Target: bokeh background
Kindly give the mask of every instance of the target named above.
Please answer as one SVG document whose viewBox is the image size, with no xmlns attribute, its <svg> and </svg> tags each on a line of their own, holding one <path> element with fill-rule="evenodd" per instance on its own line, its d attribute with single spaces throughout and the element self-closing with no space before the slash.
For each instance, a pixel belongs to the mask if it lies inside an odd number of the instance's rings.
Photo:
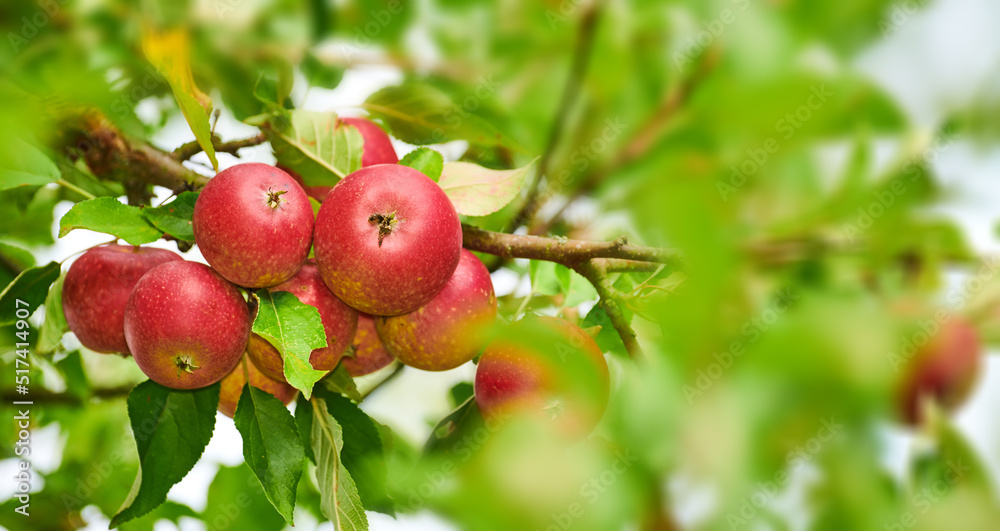
<svg viewBox="0 0 1000 531">
<path fill-rule="evenodd" d="M 431 481 L 431 494 L 395 518 L 368 512 L 373 530 L 658 528 L 649 515 L 667 513 L 683 529 L 993 529 L 998 519 L 1000 369 L 989 354 L 1000 333 L 1000 280 L 986 264 L 998 252 L 1000 95 L 1000 3 L 991 0 L 865 1 L 424 0 L 420 1 L 264 0 L 51 0 L 4 2 L 0 11 L 0 137 L 29 136 L 68 160 L 63 134 L 82 109 L 100 109 L 121 131 L 168 151 L 194 138 L 167 85 L 142 56 L 141 35 L 146 26 L 185 26 L 191 35 L 193 77 L 221 112 L 214 132 L 225 140 L 253 136 L 258 130 L 242 121 L 262 111 L 257 88 L 292 75 L 290 106 L 378 119 L 394 134 L 399 155 L 429 142 L 449 160 L 467 160 L 495 168 L 523 166 L 540 155 L 545 164 L 533 201 L 521 200 L 495 215 L 470 221 L 487 228 L 605 240 L 627 234 L 634 242 L 681 249 L 688 258 L 683 270 L 619 279 L 648 361 L 637 368 L 612 339 L 603 338 L 616 387 L 608 413 L 592 439 L 567 452 L 527 434 L 492 439 L 439 483 L 440 459 L 417 460 L 418 451 L 472 380 L 473 364 L 440 374 L 408 370 L 363 401 L 362 408 L 397 434 L 390 470 L 400 503 Z M 36 382 L 67 400 L 38 404 L 31 459 L 36 474 L 30 529 L 104 529 L 131 487 L 137 468 L 123 398 L 98 395 L 145 379 L 130 361 L 88 352 L 69 334 L 55 351 L 35 356 Z M 937 308 L 974 323 L 984 345 L 980 375 L 970 398 L 954 413 L 916 429 L 899 423 L 895 394 L 905 371 L 891 361 Z M 284 529 L 284 523 L 252 488 L 234 423 L 221 414 L 206 454 L 159 511 L 122 529 Z M 79 230 L 56 240 L 58 220 L 81 196 L 55 185 L 0 191 L 0 253 L 17 266 L 64 259 L 108 237 Z M 494 285 L 507 318 L 519 309 L 585 319 L 597 300 L 589 290 L 563 294 L 550 273 L 521 260 L 496 266 Z M 424 112 L 443 113 L 460 124 L 440 139 L 397 118 Z M 25 530 L 25 520 L 13 512 L 13 482 L 0 482 L 1 527 Z M 219 157 L 220 169 L 244 161 L 275 161 L 267 144 Z M 295 529 L 329 529 L 304 493 Z M 1 348 L 6 375 L 14 368 L 13 335 L 8 327 Z M 16 473 L 11 444 L 3 445 L 0 478 Z M 199 173 L 212 174 L 202 153 L 187 165 Z M 0 435 L 12 444 L 16 437 L 12 421 L 1 423 Z M 734 343 L 744 352 L 727 365 L 719 361 Z M 250 506 L 231 509 L 240 494 L 251 495 Z M 625 451 L 627 468 L 611 468 Z M 157 187 L 154 204 L 171 194 Z M 574 502 L 583 516 L 565 516 Z M 961 462 L 957 481 L 946 471 Z M 66 493 L 83 501 L 67 508 Z"/>
</svg>

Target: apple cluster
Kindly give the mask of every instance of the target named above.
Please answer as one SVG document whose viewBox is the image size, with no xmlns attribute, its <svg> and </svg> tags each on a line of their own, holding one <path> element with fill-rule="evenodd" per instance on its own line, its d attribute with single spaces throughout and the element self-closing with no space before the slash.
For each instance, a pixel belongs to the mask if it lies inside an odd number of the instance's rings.
<svg viewBox="0 0 1000 531">
<path fill-rule="evenodd" d="M 399 164 L 389 138 L 378 125 L 364 119 L 343 119 L 360 131 L 364 140 L 362 167 L 331 187 L 306 186 L 298 175 L 286 168 L 257 163 L 238 164 L 217 174 L 202 190 L 193 209 L 192 226 L 196 244 L 209 265 L 188 261 L 168 250 L 111 244 L 89 250 L 72 265 L 65 279 L 63 301 L 68 323 L 83 345 L 98 352 L 130 354 L 147 377 L 169 388 L 195 389 L 223 381 L 219 409 L 231 417 L 246 381 L 288 403 L 297 395 L 285 379 L 283 355 L 270 342 L 252 331 L 255 308 L 250 290 L 285 291 L 318 310 L 328 345 L 311 351 L 310 362 L 316 370 L 331 371 L 341 362 L 353 377 L 373 373 L 396 360 L 420 370 L 441 371 L 458 367 L 483 352 L 474 383 L 477 401 L 488 416 L 516 403 L 551 413 L 553 404 L 586 404 L 563 422 L 571 432 L 589 432 L 603 413 L 608 393 L 608 370 L 600 349 L 580 327 L 552 317 L 522 320 L 515 329 L 489 343 L 497 315 L 497 303 L 489 272 L 474 254 L 462 248 L 460 217 L 442 189 L 422 172 Z M 558 361 L 534 343 L 518 342 L 541 327 L 545 342 L 576 354 L 568 368 L 564 350 Z M 310 197 L 322 204 L 315 215 Z"/>
</svg>

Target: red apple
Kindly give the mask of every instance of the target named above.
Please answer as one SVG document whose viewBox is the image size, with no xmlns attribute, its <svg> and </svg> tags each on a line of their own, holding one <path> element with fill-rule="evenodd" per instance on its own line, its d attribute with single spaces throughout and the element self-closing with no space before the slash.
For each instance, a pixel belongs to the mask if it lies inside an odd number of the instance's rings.
<svg viewBox="0 0 1000 531">
<path fill-rule="evenodd" d="M 343 357 L 342 363 L 352 377 L 357 377 L 373 373 L 391 364 L 395 358 L 387 351 L 377 334 L 373 315 L 359 314 L 357 329 L 353 340 L 354 352 L 354 357 Z"/>
<path fill-rule="evenodd" d="M 319 312 L 329 346 L 313 350 L 310 356 L 310 362 L 314 369 L 327 371 L 334 369 L 350 345 L 355 333 L 358 319 L 357 312 L 334 296 L 324 283 L 315 264 L 308 261 L 293 278 L 284 283 L 269 289 L 270 292 L 283 291 L 292 293 L 302 302 L 316 308 Z M 260 370 L 272 379 L 284 382 L 283 360 L 279 352 L 266 339 L 252 333 L 248 350 L 251 358 Z"/>
<path fill-rule="evenodd" d="M 610 383 L 607 365 L 600 349 L 589 335 L 579 327 L 564 320 L 551 317 L 528 317 L 516 323 L 486 347 L 477 367 L 474 386 L 475 400 L 486 417 L 500 417 L 509 412 L 529 415 L 551 420 L 559 431 L 571 437 L 583 436 L 594 429 L 606 408 L 610 391 Z"/>
<path fill-rule="evenodd" d="M 413 312 L 399 316 L 376 318 L 375 322 L 379 337 L 388 351 L 403 363 L 414 368 L 431 371 L 442 371 L 455 368 L 473 359 L 484 347 L 489 329 L 496 321 L 497 303 L 489 271 L 472 252 L 462 249 L 459 263 L 452 276 L 442 289 L 430 302 Z"/>
<path fill-rule="evenodd" d="M 208 182 L 198 197 L 193 214 L 193 228 L 196 242 L 204 257 L 219 274 L 237 285 L 253 288 L 274 286 L 291 278 L 301 267 L 308 255 L 312 240 L 314 217 L 308 198 L 300 186 L 287 173 L 266 164 L 247 163 L 234 166 L 221 172 Z"/>
<path fill-rule="evenodd" d="M 112 244 L 93 248 L 81 255 L 69 269 L 64 280 L 62 302 L 67 324 L 84 346 L 93 351 L 104 353 L 129 353 L 123 328 L 125 308 L 129 296 L 138 280 L 149 270 L 160 264 L 182 259 L 179 255 L 169 250 L 117 245 Z"/>
<path fill-rule="evenodd" d="M 409 313 L 429 302 L 445 285 L 458 265 L 462 241 L 462 231 L 458 216 L 451 202 L 438 185 L 419 171 L 401 165 L 376 165 L 354 172 L 338 183 L 326 198 L 316 220 L 315 255 L 323 279 L 336 296 L 361 312 L 387 316 Z"/>
<path fill-rule="evenodd" d="M 356 127 L 359 131 L 364 140 L 364 145 L 362 159 L 362 167 L 366 167 L 381 164 L 396 164 L 399 160 L 389 137 L 382 128 L 372 121 L 361 118 L 341 118 L 340 122 Z"/>
<path fill-rule="evenodd" d="M 246 375 L 244 371 L 243 363 L 239 363 L 221 382 L 218 410 L 230 418 L 234 417 L 238 402 L 247 379 L 247 373 L 249 376 L 250 385 L 266 392 L 277 398 L 287 405 L 295 398 L 298 392 L 295 388 L 286 383 L 273 380 L 261 372 L 248 358 L 244 357 L 246 364 Z"/>
<path fill-rule="evenodd" d="M 250 335 L 251 317 L 248 307 L 238 288 L 209 267 L 199 263 L 183 261 L 172 261 L 153 268 L 138 281 L 126 305 L 124 323 L 126 341 L 139 368 L 151 379 L 164 386 L 177 389 L 193 389 L 210 385 L 220 380 L 234 368 L 242 356 Z"/>
<path fill-rule="evenodd" d="M 933 400 L 945 410 L 954 410 L 968 398 L 980 371 L 981 355 L 981 344 L 976 330 L 968 323 L 956 316 L 940 324 L 940 329 L 904 366 L 905 373 L 899 395 L 901 417 L 907 424 L 916 425 L 923 421 L 923 400 Z"/>
</svg>

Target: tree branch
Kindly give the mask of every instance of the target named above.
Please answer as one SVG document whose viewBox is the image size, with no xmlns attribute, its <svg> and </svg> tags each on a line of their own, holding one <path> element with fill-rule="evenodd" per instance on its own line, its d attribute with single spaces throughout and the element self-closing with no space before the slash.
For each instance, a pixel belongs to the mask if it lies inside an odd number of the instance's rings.
<svg viewBox="0 0 1000 531">
<path fill-rule="evenodd" d="M 621 307 L 621 302 L 609 280 L 606 269 L 596 260 L 587 260 L 576 265 L 572 268 L 589 281 L 594 287 L 600 297 L 600 304 L 608 316 L 613 326 L 621 338 L 630 357 L 635 360 L 641 358 L 641 348 L 637 340 L 636 334 L 632 328 Z"/>
<path fill-rule="evenodd" d="M 468 249 L 508 258 L 525 258 L 555 262 L 571 267 L 588 260 L 599 258 L 605 258 L 678 265 L 683 259 L 681 253 L 675 250 L 632 245 L 623 237 L 611 242 L 601 242 L 509 234 L 489 231 L 463 224 L 463 245 Z"/>
<path fill-rule="evenodd" d="M 218 136 L 212 135 L 213 146 L 216 152 L 224 152 L 237 156 L 238 151 L 243 148 L 256 146 L 265 143 L 267 139 L 263 132 L 253 137 L 226 142 L 221 142 Z M 197 141 L 191 141 L 180 146 L 171 153 L 172 157 L 179 161 L 184 161 L 203 151 L 200 145 Z"/>
<path fill-rule="evenodd" d="M 29 401 L 36 403 L 67 405 L 84 405 L 89 398 L 112 399 L 126 397 L 135 385 L 107 388 L 98 388 L 90 389 L 90 395 L 82 397 L 73 393 L 63 392 L 40 391 L 34 390 L 25 396 L 8 389 L 0 395 L 0 399 L 9 404 L 14 401 Z"/>
<path fill-rule="evenodd" d="M 142 141 L 128 137 L 103 116 L 95 113 L 85 117 L 76 142 L 70 147 L 80 155 L 94 174 L 126 184 L 139 182 L 166 187 L 176 191 L 199 189 L 208 183 L 209 177 L 197 173 L 189 169 L 169 154 Z"/>
</svg>

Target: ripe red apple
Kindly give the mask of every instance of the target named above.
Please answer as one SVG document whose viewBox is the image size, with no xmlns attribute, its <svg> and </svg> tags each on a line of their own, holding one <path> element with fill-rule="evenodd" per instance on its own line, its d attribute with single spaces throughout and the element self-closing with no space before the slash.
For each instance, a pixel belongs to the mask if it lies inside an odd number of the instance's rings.
<svg viewBox="0 0 1000 531">
<path fill-rule="evenodd" d="M 328 287 L 343 301 L 362 312 L 388 316 L 409 313 L 429 302 L 445 285 L 458 264 L 462 242 L 462 231 L 458 216 L 451 202 L 438 185 L 419 171 L 401 165 L 376 165 L 354 172 L 338 183 L 327 197 L 317 217 L 315 236 L 315 256 L 321 274 Z"/>
<path fill-rule="evenodd" d="M 980 371 L 981 355 L 981 345 L 976 329 L 956 315 L 939 325 L 940 330 L 906 362 L 899 398 L 901 417 L 907 424 L 916 425 L 923 421 L 923 400 L 931 399 L 946 410 L 954 410 L 968 398 Z"/>
<path fill-rule="evenodd" d="M 151 379 L 164 386 L 177 389 L 193 389 L 210 385 L 220 380 L 236 366 L 247 344 L 251 326 L 250 312 L 238 288 L 209 267 L 199 263 L 183 261 L 171 261 L 153 268 L 138 281 L 126 305 L 124 323 L 126 341 L 139 368 Z"/>
<path fill-rule="evenodd" d="M 269 289 L 270 292 L 283 291 L 292 293 L 302 302 L 316 308 L 319 312 L 329 346 L 313 350 L 310 356 L 310 362 L 314 369 L 327 371 L 334 369 L 350 345 L 356 330 L 358 319 L 357 312 L 338 299 L 325 285 L 315 264 L 308 261 L 293 278 L 284 283 Z M 271 378 L 282 382 L 286 381 L 283 372 L 283 360 L 279 352 L 266 340 L 253 333 L 248 346 L 250 357 L 262 372 Z"/>
<path fill-rule="evenodd" d="M 387 351 L 377 334 L 373 315 L 359 314 L 357 329 L 353 340 L 354 352 L 354 357 L 344 357 L 342 363 L 352 377 L 357 377 L 373 373 L 391 364 L 395 358 Z"/>
<path fill-rule="evenodd" d="M 243 362 L 238 364 L 221 382 L 218 410 L 230 418 L 234 417 L 238 402 L 247 379 L 244 370 Z M 246 364 L 246 372 L 249 376 L 250 385 L 266 392 L 277 398 L 287 405 L 297 396 L 298 391 L 286 383 L 273 380 L 261 372 L 248 358 L 244 357 Z"/>
<path fill-rule="evenodd" d="M 610 391 L 609 375 L 607 365 L 600 349 L 587 333 L 579 327 L 564 320 L 551 317 L 529 317 L 519 321 L 487 346 L 478 364 L 474 384 L 475 400 L 486 417 L 500 417 L 509 411 L 551 420 L 560 432 L 572 437 L 586 436 L 597 425 L 606 408 Z"/>
<path fill-rule="evenodd" d="M 376 318 L 375 322 L 379 337 L 387 350 L 403 363 L 414 368 L 431 371 L 442 371 L 455 368 L 473 359 L 485 346 L 488 331 L 496 319 L 497 303 L 489 271 L 472 252 L 462 249 L 459 263 L 453 274 L 442 290 L 428 303 L 415 311 L 404 315 Z"/>
<path fill-rule="evenodd" d="M 314 217 L 308 198 L 300 186 L 287 173 L 266 164 L 247 163 L 234 166 L 221 172 L 208 182 L 200 194 L 194 208 L 192 224 L 196 242 L 204 257 L 219 274 L 237 285 L 253 288 L 274 286 L 291 278 L 301 267 L 308 255 L 312 240 Z"/>
<path fill-rule="evenodd" d="M 375 123 L 361 118 L 340 118 L 341 122 L 351 125 L 357 128 L 362 136 L 364 143 L 362 155 L 362 168 L 378 164 L 398 164 L 398 159 L 388 135 Z M 308 195 L 321 203 L 333 186 L 307 186 L 299 175 L 290 169 L 278 164 L 277 167 L 292 176 L 303 188 Z"/>
<path fill-rule="evenodd" d="M 62 302 L 67 324 L 84 346 L 93 351 L 104 353 L 129 353 L 123 328 L 125 308 L 129 296 L 136 283 L 148 271 L 159 264 L 182 259 L 178 254 L 168 250 L 111 244 L 90 249 L 78 258 L 69 269 L 64 280 Z"/>
<path fill-rule="evenodd" d="M 372 121 L 361 118 L 341 118 L 340 122 L 356 127 L 363 138 L 364 144 L 362 159 L 362 167 L 366 167 L 381 164 L 396 164 L 399 160 L 389 137 L 382 128 Z"/>
</svg>

